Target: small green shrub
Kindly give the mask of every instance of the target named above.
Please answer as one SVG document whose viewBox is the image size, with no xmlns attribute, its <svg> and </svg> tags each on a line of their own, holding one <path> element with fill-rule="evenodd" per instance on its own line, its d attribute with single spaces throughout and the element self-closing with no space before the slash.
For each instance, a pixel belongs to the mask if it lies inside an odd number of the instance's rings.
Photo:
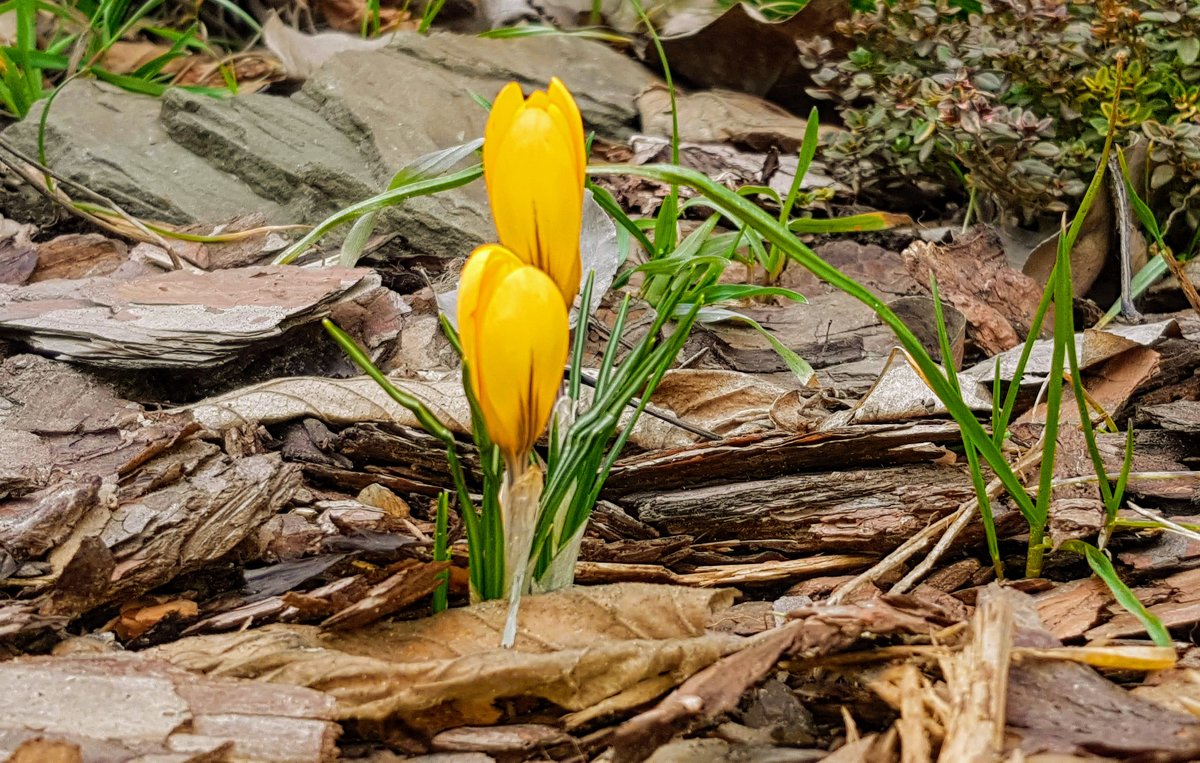
<svg viewBox="0 0 1200 763">
<path fill-rule="evenodd" d="M 1148 182 L 1162 203 L 1184 210 L 1188 229 L 1196 228 L 1200 189 L 1200 4 L 1192 0 L 1100 0 L 1084 2 L 1057 0 L 985 0 L 980 14 L 967 14 L 948 0 L 896 0 L 855 16 L 839 30 L 859 45 L 843 59 L 834 58 L 829 40 L 818 39 L 802 45 L 801 61 L 814 72 L 813 97 L 834 100 L 849 131 L 834 139 L 827 156 L 842 158 L 843 178 L 862 191 L 886 191 L 890 181 L 921 182 L 933 193 L 960 186 L 960 167 L 976 190 L 997 200 L 1005 209 L 1027 220 L 1044 212 L 1061 213 L 1077 203 L 1100 154 L 1117 86 L 1115 67 L 1119 56 L 1126 59 L 1116 117 L 1118 145 L 1127 145 L 1135 133 L 1151 140 L 1152 172 Z"/>
</svg>

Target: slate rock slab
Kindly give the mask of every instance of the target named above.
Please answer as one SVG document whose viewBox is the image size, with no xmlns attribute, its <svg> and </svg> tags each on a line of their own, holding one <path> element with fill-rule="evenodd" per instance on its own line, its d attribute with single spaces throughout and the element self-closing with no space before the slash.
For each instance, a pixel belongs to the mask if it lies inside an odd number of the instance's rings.
<svg viewBox="0 0 1200 763">
<path fill-rule="evenodd" d="M 182 271 L 141 277 L 125 282 L 106 277 L 50 281 L 22 287 L 0 286 L 0 336 L 10 337 L 52 357 L 106 367 L 132 369 L 159 368 L 189 369 L 214 366 L 277 340 L 293 328 L 325 318 L 336 303 L 351 301 L 379 288 L 379 276 L 366 269 L 320 268 L 293 268 L 284 266 L 236 268 L 200 274 Z"/>
<path fill-rule="evenodd" d="M 383 190 L 397 170 L 423 155 L 480 137 L 487 115 L 473 96 L 492 97 L 505 82 L 515 79 L 527 88 L 544 87 L 551 76 L 560 76 L 576 94 L 587 127 L 607 137 L 624 137 L 637 127 L 636 95 L 656 79 L 643 66 L 600 42 L 562 36 L 498 40 L 451 34 L 397 33 L 388 48 L 338 54 L 317 71 L 301 91 L 293 95 L 251 94 L 222 100 L 175 90 L 160 99 L 129 93 L 99 82 L 80 80 L 69 83 L 54 101 L 47 122 L 47 160 L 51 167 L 105 195 L 136 216 L 175 223 L 218 223 L 256 212 L 272 224 L 316 223 L 332 212 Z M 382 216 L 377 232 L 392 236 L 389 253 L 446 258 L 460 257 L 494 236 L 482 182 L 463 189 L 412 200 Z M 24 121 L 4 130 L 4 137 L 27 154 L 36 156 L 39 107 Z M 0 208 L 8 202 L 0 191 Z"/>
<path fill-rule="evenodd" d="M 76 80 L 65 86 L 51 106 L 45 139 L 48 165 L 111 199 L 133 215 L 174 223 L 227 220 L 252 210 L 262 211 L 271 222 L 284 222 L 287 216 L 277 203 L 257 195 L 248 185 L 219 171 L 202 157 L 172 142 L 159 120 L 160 100 L 132 94 L 96 81 Z M 45 101 L 36 105 L 25 120 L 5 130 L 2 136 L 27 154 L 36 157 L 38 124 Z"/>
</svg>

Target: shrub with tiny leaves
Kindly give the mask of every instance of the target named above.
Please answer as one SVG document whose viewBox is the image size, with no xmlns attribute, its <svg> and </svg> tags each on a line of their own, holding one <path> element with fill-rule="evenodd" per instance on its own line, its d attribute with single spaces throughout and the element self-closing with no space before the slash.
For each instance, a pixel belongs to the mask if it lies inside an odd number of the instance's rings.
<svg viewBox="0 0 1200 763">
<path fill-rule="evenodd" d="M 960 186 L 960 171 L 978 191 L 997 201 L 1004 210 L 1025 220 L 1067 210 L 1080 197 L 1100 155 L 1115 97 L 1118 145 L 1127 145 L 1136 133 L 1149 140 L 1152 169 L 1148 184 L 1161 204 L 1176 212 L 1173 221 L 1195 230 L 1200 202 L 1200 3 L 1195 0 L 1098 0 L 1089 3 L 1058 0 L 984 0 L 981 13 L 967 13 L 948 0 L 893 0 L 868 13 L 858 13 L 838 30 L 856 41 L 859 46 L 843 58 L 836 58 L 828 40 L 818 39 L 801 44 L 801 62 L 813 72 L 812 96 L 835 102 L 848 130 L 832 139 L 828 155 L 841 159 L 842 179 L 863 192 L 886 192 L 891 186 L 918 184 L 933 193 Z M 1126 61 L 1117 99 L 1117 57 Z"/>
</svg>

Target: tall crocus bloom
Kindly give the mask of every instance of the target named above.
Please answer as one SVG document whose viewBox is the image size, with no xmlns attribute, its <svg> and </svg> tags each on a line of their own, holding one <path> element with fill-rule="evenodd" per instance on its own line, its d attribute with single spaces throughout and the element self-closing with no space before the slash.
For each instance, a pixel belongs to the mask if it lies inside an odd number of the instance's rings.
<svg viewBox="0 0 1200 763">
<path fill-rule="evenodd" d="M 563 82 L 554 77 L 546 91 L 536 91 L 526 99 L 516 81 L 505 86 L 494 101 L 485 130 L 483 150 L 484 176 L 499 241 L 522 261 L 547 273 L 558 287 L 566 304 L 570 306 L 579 290 L 581 274 L 580 239 L 586 160 L 582 122 L 578 107 Z"/>
<path fill-rule="evenodd" d="M 462 270 L 458 296 L 458 324 L 464 359 L 468 365 L 471 384 L 492 441 L 500 448 L 511 471 L 522 472 L 529 453 L 545 427 L 559 391 L 568 354 L 568 321 L 565 303 L 557 285 L 545 272 L 522 263 L 515 254 L 502 246 L 490 244 L 475 249 Z"/>
</svg>

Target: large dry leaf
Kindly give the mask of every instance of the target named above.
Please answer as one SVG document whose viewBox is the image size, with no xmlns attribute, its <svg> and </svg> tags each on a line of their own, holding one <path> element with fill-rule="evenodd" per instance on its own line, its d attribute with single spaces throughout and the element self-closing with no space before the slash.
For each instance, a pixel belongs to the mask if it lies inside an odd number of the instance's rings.
<svg viewBox="0 0 1200 763">
<path fill-rule="evenodd" d="M 276 424 L 310 416 L 336 426 L 367 422 L 388 422 L 419 429 L 420 425 L 413 413 L 394 402 L 369 376 L 346 379 L 311 377 L 279 378 L 202 401 L 186 408 L 205 427 L 220 430 L 250 422 Z M 769 412 L 772 402 L 787 390 L 743 373 L 684 369 L 668 371 L 651 401 L 656 405 L 671 410 L 690 423 L 723 435 L 770 428 Z M 461 435 L 470 434 L 470 414 L 462 391 L 460 374 L 454 372 L 441 379 L 425 381 L 392 377 L 395 385 L 422 400 L 451 431 Z M 631 437 L 632 444 L 647 450 L 685 446 L 695 442 L 695 435 L 650 415 L 642 415 Z M 591 392 L 584 390 L 585 400 Z"/>
<path fill-rule="evenodd" d="M 931 275 L 936 276 L 941 298 L 960 311 L 967 319 L 971 341 L 989 356 L 1012 348 L 1025 338 L 1039 302 L 1041 287 L 1036 281 L 1009 266 L 999 237 L 986 228 L 972 235 L 944 246 L 919 240 L 912 243 L 903 253 L 905 265 L 916 280 L 923 285 L 929 284 Z"/>
<path fill-rule="evenodd" d="M 515 649 L 498 649 L 508 604 L 497 600 L 416 621 L 380 623 L 350 632 L 327 632 L 305 626 L 271 626 L 241 633 L 188 638 L 154 649 L 156 655 L 180 666 L 210 674 L 260 679 L 315 688 L 337 697 L 341 720 L 399 721 L 420 732 L 431 733 L 453 726 L 495 723 L 501 716 L 496 699 L 524 697 L 544 699 L 568 711 L 584 710 L 646 681 L 668 677 L 664 691 L 744 644 L 745 639 L 704 631 L 714 613 L 731 605 L 733 592 L 637 584 L 576 588 L 524 599 Z M 631 693 L 625 708 L 646 700 Z"/>
<path fill-rule="evenodd" d="M 265 45 L 280 61 L 289 78 L 301 80 L 306 79 L 323 64 L 337 54 L 348 51 L 372 50 L 382 48 L 388 44 L 390 36 L 367 38 L 342 32 L 332 31 L 309 35 L 289 27 L 272 11 L 263 26 L 263 40 Z"/>
</svg>

